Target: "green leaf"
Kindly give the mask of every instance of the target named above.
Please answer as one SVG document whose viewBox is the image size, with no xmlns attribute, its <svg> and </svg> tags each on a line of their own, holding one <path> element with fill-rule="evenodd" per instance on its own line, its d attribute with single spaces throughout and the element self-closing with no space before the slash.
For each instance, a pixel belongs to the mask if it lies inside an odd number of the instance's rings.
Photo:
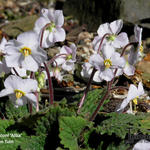
<svg viewBox="0 0 150 150">
<path fill-rule="evenodd" d="M 88 121 L 80 117 L 76 117 L 72 116 L 73 117 L 61 117 L 59 120 L 59 126 L 60 124 L 59 129 L 60 133 L 59 136 L 61 140 L 61 144 L 63 144 L 65 148 L 69 148 L 69 150 L 78 150 L 79 148 L 78 143 L 78 139 L 82 130 L 84 129 L 87 124 Z"/>
<path fill-rule="evenodd" d="M 122 139 L 126 139 L 125 138 L 129 133 L 134 135 L 140 133 L 146 134 L 150 134 L 149 131 L 150 127 L 149 120 L 149 114 L 136 114 L 138 115 L 127 114 L 109 113 L 110 114 L 105 114 L 106 119 L 100 122 L 100 124 L 95 128 L 97 132 L 101 134 L 101 135 L 106 134 L 110 136 L 114 134 L 118 137 Z M 100 114 L 99 115 L 100 117 Z"/>
<path fill-rule="evenodd" d="M 96 89 L 92 91 L 91 91 L 88 93 L 84 103 L 81 109 L 81 115 L 86 117 L 87 118 L 91 117 L 91 116 L 95 110 L 99 103 L 99 102 L 104 95 L 106 91 L 105 89 Z M 104 103 L 105 104 L 109 102 L 109 100 L 105 100 Z M 103 109 L 103 105 L 100 110 L 101 112 Z"/>
</svg>

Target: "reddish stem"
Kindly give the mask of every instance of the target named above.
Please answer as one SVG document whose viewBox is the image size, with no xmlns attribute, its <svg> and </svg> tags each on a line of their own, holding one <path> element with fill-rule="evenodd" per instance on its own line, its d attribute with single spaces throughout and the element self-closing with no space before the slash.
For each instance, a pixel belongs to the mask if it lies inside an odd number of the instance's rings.
<svg viewBox="0 0 150 150">
<path fill-rule="evenodd" d="M 28 103 L 29 113 L 32 114 L 32 105 L 29 101 Z"/>
<path fill-rule="evenodd" d="M 93 79 L 94 75 L 96 71 L 95 67 L 92 72 L 89 80 L 87 86 L 86 90 L 85 90 L 83 95 L 81 99 L 80 100 L 79 107 L 77 113 L 80 113 L 80 111 L 85 99 L 89 90 L 90 85 Z M 107 35 L 111 35 L 108 33 L 104 34 L 104 35 L 101 40 L 100 43 L 97 53 L 98 55 L 101 49 L 102 44 L 104 40 Z"/>
<path fill-rule="evenodd" d="M 132 43 L 128 43 L 123 49 L 120 57 L 122 57 L 123 56 L 126 49 L 130 46 L 136 44 L 138 44 L 138 42 L 130 42 Z"/>
<path fill-rule="evenodd" d="M 40 47 L 42 47 L 42 44 L 44 32 L 46 28 L 51 24 L 49 23 L 45 25 L 42 29 L 40 40 Z"/>
<path fill-rule="evenodd" d="M 79 106 L 77 113 L 79 113 L 81 108 L 83 104 L 87 94 L 89 90 L 89 88 L 93 78 L 96 71 L 95 67 L 92 72 L 89 80 L 86 88 L 82 97 L 80 101 Z"/>
<path fill-rule="evenodd" d="M 48 65 L 54 62 L 55 60 L 56 59 L 61 56 L 66 56 L 67 58 L 67 54 L 63 53 L 55 56 L 47 62 L 47 66 Z"/>
<path fill-rule="evenodd" d="M 32 103 L 30 102 L 28 102 L 29 111 L 30 115 L 32 112 Z M 30 75 L 30 79 L 33 79 L 34 77 L 34 72 L 31 72 Z"/>
<path fill-rule="evenodd" d="M 19 75 L 15 68 L 13 66 L 13 69 L 16 75 L 19 76 Z"/>
<path fill-rule="evenodd" d="M 111 34 L 108 33 L 104 34 L 104 35 L 101 40 L 100 43 L 97 53 L 99 54 L 99 53 L 101 49 L 102 44 L 106 36 L 110 35 Z"/>
<path fill-rule="evenodd" d="M 34 93 L 37 99 L 36 113 L 37 112 L 39 111 L 39 96 L 37 91 Z"/>
<path fill-rule="evenodd" d="M 50 76 L 49 70 L 46 63 L 44 62 L 45 69 L 47 74 L 48 79 L 49 91 L 50 103 L 52 106 L 54 99 L 53 101 L 54 98 L 53 93 L 53 89 L 52 80 Z"/>
<path fill-rule="evenodd" d="M 107 91 L 104 96 L 99 103 L 96 109 L 92 115 L 90 119 L 90 121 L 93 121 L 95 118 L 97 114 L 104 102 L 108 97 L 110 93 L 111 90 L 116 88 L 111 88 L 112 85 L 115 77 L 118 69 L 116 67 L 114 74 L 114 78 L 108 83 L 107 88 L 108 88 Z M 123 50 L 120 57 L 122 57 L 123 56 L 125 51 L 127 48 L 128 47 L 131 45 L 136 44 L 137 44 L 137 42 L 133 42 L 128 44 L 123 48 Z"/>
<path fill-rule="evenodd" d="M 105 94 L 101 100 L 100 101 L 96 109 L 92 115 L 89 120 L 92 121 L 94 120 L 96 116 L 104 102 L 108 97 L 110 93 L 111 83 L 112 82 L 108 82 L 107 89 L 107 90 Z"/>
</svg>

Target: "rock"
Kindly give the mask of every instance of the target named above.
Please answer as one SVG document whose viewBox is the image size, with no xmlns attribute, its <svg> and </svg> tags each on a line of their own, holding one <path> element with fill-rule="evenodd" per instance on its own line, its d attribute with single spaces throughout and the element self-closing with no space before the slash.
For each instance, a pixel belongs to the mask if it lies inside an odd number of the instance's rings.
<svg viewBox="0 0 150 150">
<path fill-rule="evenodd" d="M 2 29 L 2 31 L 8 35 L 9 36 L 14 38 L 19 34 L 26 31 L 33 30 L 34 24 L 36 20 L 38 17 L 39 16 L 34 15 L 32 16 L 27 16 L 21 19 L 16 20 L 12 21 L 4 26 Z"/>
<path fill-rule="evenodd" d="M 111 3 L 110 0 L 92 0 L 94 1 L 88 0 L 67 0 L 64 4 L 64 12 L 65 14 L 72 15 L 79 20 L 81 24 L 87 24 L 89 29 L 92 31 L 96 31 L 99 25 L 106 22 L 110 22 L 112 21 L 120 18 L 127 22 L 134 24 L 140 24 L 144 27 L 150 28 L 150 24 L 147 24 L 147 19 L 144 23 L 140 21 L 142 21 L 149 17 L 150 15 L 150 4 L 149 6 L 150 0 L 111 0 Z"/>
<path fill-rule="evenodd" d="M 60 49 L 60 47 L 54 47 L 52 48 L 48 48 L 47 51 L 49 57 L 52 58 L 57 54 L 59 53 Z"/>
</svg>

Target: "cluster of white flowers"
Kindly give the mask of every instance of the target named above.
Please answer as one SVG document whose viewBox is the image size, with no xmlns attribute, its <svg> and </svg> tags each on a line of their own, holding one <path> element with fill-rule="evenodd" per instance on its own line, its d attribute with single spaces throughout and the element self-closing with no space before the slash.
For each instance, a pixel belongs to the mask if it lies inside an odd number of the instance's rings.
<svg viewBox="0 0 150 150">
<path fill-rule="evenodd" d="M 77 48 L 74 43 L 69 46 L 64 46 L 60 48 L 60 52 L 53 58 L 49 60 L 48 59 L 46 51 L 42 48 L 48 48 L 53 46 L 57 42 L 61 42 L 65 40 L 66 35 L 65 31 L 62 27 L 64 23 L 64 18 L 62 10 L 55 10 L 41 9 L 41 15 L 35 23 L 34 30 L 25 32 L 17 36 L 17 39 L 7 41 L 4 36 L 0 44 L 0 73 L 4 72 L 7 74 L 11 72 L 14 75 L 10 75 L 4 82 L 5 89 L 0 92 L 0 97 L 8 95 L 14 104 L 18 106 L 25 104 L 29 101 L 35 105 L 37 104 L 36 97 L 34 93 L 46 83 L 43 80 L 49 79 L 49 76 L 53 76 L 59 80 L 62 80 L 62 70 L 68 71 L 73 73 L 75 68 L 76 56 L 76 52 Z M 120 33 L 123 26 L 123 21 L 120 19 L 111 23 L 107 23 L 100 25 L 97 32 L 98 36 L 95 37 L 93 41 L 93 47 L 95 52 L 89 59 L 89 61 L 83 64 L 82 67 L 81 75 L 87 78 L 91 77 L 92 70 L 95 69 L 96 71 L 92 79 L 97 82 L 101 82 L 104 80 L 108 82 L 113 80 L 115 76 L 123 75 L 121 74 L 125 73 L 127 75 L 134 75 L 135 69 L 134 65 L 142 55 L 142 28 L 135 26 L 134 31 L 135 37 L 134 41 L 134 46 L 130 46 L 130 51 L 128 55 L 128 59 L 126 60 L 123 54 L 127 46 L 130 45 L 128 37 L 125 32 Z M 138 89 L 133 85 L 130 86 L 128 96 L 123 102 L 120 107 L 117 111 L 120 111 L 124 109 L 128 103 L 136 97 L 142 95 L 144 92 L 142 85 L 140 82 Z M 46 71 L 47 64 L 52 64 L 52 68 L 48 74 L 43 76 L 43 74 L 36 72 L 40 71 L 40 67 L 45 67 Z M 35 73 L 40 74 L 36 81 Z M 116 52 L 118 49 L 123 50 L 123 53 Z M 28 72 L 30 72 L 30 77 Z M 20 78 L 24 77 L 25 79 Z"/>
<path fill-rule="evenodd" d="M 95 52 L 95 54 L 91 56 L 88 63 L 83 64 L 83 68 L 81 74 L 82 76 L 89 77 L 91 73 L 91 69 L 92 67 L 97 69 L 97 71 L 94 76 L 94 78 L 93 78 L 95 82 L 100 82 L 104 80 L 109 81 L 110 81 L 116 76 L 122 75 L 124 73 L 129 76 L 134 74 L 135 70 L 134 66 L 137 61 L 141 55 L 142 44 L 141 40 L 142 36 L 142 28 L 135 26 L 134 30 L 135 36 L 135 41 L 133 41 L 138 43 L 136 48 L 132 46 L 130 52 L 128 56 L 128 60 L 127 60 L 119 53 L 115 51 L 118 49 L 123 49 L 129 42 L 127 34 L 123 32 L 119 34 L 123 26 L 123 21 L 121 20 L 116 20 L 109 24 L 109 23 L 102 24 L 98 29 L 97 34 L 98 32 L 98 36 L 95 37 L 93 41 L 93 45 Z M 115 70 L 116 68 L 117 70 L 116 74 L 114 74 Z M 101 41 L 102 43 L 101 47 L 99 47 Z M 103 38 L 106 34 L 106 38 L 103 39 Z"/>
<path fill-rule="evenodd" d="M 93 68 L 97 69 L 92 79 L 96 82 L 101 82 L 104 80 L 108 82 L 113 81 L 114 77 L 122 75 L 123 73 L 129 76 L 134 75 L 135 69 L 134 64 L 135 66 L 136 62 L 140 60 L 143 55 L 142 38 L 142 28 L 141 28 L 136 25 L 135 24 L 134 31 L 134 40 L 129 42 L 128 35 L 124 32 L 120 33 L 121 30 L 123 26 L 123 21 L 119 19 L 120 20 L 113 21 L 111 24 L 107 23 L 100 25 L 97 31 L 98 35 L 94 38 L 93 43 L 93 47 L 95 51 L 95 53 L 89 58 L 88 62 L 84 63 L 82 67 L 81 75 L 85 77 L 85 78 L 89 78 L 91 75 Z M 130 101 L 130 110 L 127 112 L 133 113 L 132 110 L 132 99 L 136 106 L 138 97 L 144 94 L 142 83 L 140 81 L 138 88 L 138 89 L 133 85 L 130 86 L 127 98 L 123 100 L 122 104 L 121 104 L 117 110 L 118 112 L 122 112 L 124 109 L 128 104 Z M 82 98 L 79 105 L 79 111 L 82 105 L 86 95 L 86 92 L 85 94 Z M 127 53 L 125 53 L 126 48 L 130 47 L 130 51 Z M 116 52 L 122 49 L 122 53 Z M 126 57 L 123 55 L 126 54 Z"/>
<path fill-rule="evenodd" d="M 17 36 L 17 39 L 7 41 L 4 36 L 0 44 L 0 74 L 5 73 L 5 74 L 12 73 L 6 79 L 4 83 L 5 89 L 0 92 L 0 97 L 8 95 L 10 99 L 16 106 L 20 106 L 27 103 L 28 100 L 36 106 L 37 102 L 34 92 L 39 91 L 39 87 L 43 86 L 44 81 L 42 81 L 47 79 L 45 78 L 39 78 L 38 76 L 37 81 L 34 74 L 40 71 L 40 67 L 45 63 L 49 61 L 46 52 L 43 48 L 47 48 L 53 46 L 56 42 L 60 42 L 65 40 L 66 35 L 65 31 L 62 27 L 64 23 L 64 18 L 62 10 L 50 10 L 42 8 L 41 15 L 35 23 L 34 30 L 25 32 Z M 76 47 L 73 43 L 70 47 L 64 46 L 60 49 L 60 56 L 54 60 L 56 64 L 55 69 L 50 70 L 50 75 L 55 76 L 58 80 L 62 80 L 62 76 L 59 70 L 59 68 L 69 71 L 74 71 L 74 64 L 76 60 Z M 29 71 L 31 75 L 29 77 Z M 25 79 L 20 78 L 24 77 Z"/>
</svg>

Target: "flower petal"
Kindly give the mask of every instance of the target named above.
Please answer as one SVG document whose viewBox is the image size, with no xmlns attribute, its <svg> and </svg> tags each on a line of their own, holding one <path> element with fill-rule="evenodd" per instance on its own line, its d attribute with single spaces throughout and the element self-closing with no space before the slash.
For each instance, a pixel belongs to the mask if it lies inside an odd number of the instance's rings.
<svg viewBox="0 0 150 150">
<path fill-rule="evenodd" d="M 48 48 L 48 47 L 53 45 L 53 42 L 50 42 L 49 39 L 49 31 L 47 30 L 45 30 L 43 35 L 42 42 L 42 47 L 44 48 Z M 41 36 L 40 34 L 40 38 L 41 40 Z"/>
<path fill-rule="evenodd" d="M 0 44 L 0 51 L 4 52 L 5 50 L 5 46 L 7 42 L 7 41 L 5 37 L 3 37 Z"/>
<path fill-rule="evenodd" d="M 40 34 L 41 31 L 44 26 L 50 22 L 48 18 L 41 17 L 37 19 L 35 23 L 34 30 L 37 34 Z"/>
<path fill-rule="evenodd" d="M 39 66 L 37 62 L 31 57 L 33 56 L 28 55 L 30 56 L 27 56 L 24 60 L 23 62 L 22 60 L 21 67 L 22 67 L 26 69 L 27 70 L 29 70 L 35 72 L 38 70 Z"/>
<path fill-rule="evenodd" d="M 22 58 L 22 54 L 20 53 L 16 53 L 13 55 L 14 54 L 10 55 L 6 55 L 5 57 L 6 63 L 8 67 L 20 67 L 21 66 Z"/>
<path fill-rule="evenodd" d="M 54 36 L 53 32 L 49 32 L 48 38 L 49 42 L 52 42 L 50 43 L 54 42 Z"/>
<path fill-rule="evenodd" d="M 97 31 L 98 34 L 101 39 L 106 33 L 108 33 L 112 34 L 109 23 L 105 23 L 105 24 L 100 25 Z"/>
<path fill-rule="evenodd" d="M 97 69 L 102 69 L 100 68 L 104 66 L 104 61 L 102 57 L 98 54 L 93 54 L 90 58 L 89 63 Z"/>
<path fill-rule="evenodd" d="M 137 61 L 138 57 L 138 51 L 133 47 L 131 47 L 130 52 L 128 57 L 128 61 L 130 65 L 134 65 Z"/>
<path fill-rule="evenodd" d="M 21 34 L 17 36 L 17 41 L 21 42 L 22 43 L 27 47 L 32 48 L 30 49 L 34 48 L 34 46 L 38 44 L 38 35 L 33 31 L 26 31 L 28 32 L 21 33 Z"/>
<path fill-rule="evenodd" d="M 53 34 L 54 37 L 53 42 L 61 42 L 65 40 L 66 34 L 64 29 L 62 28 L 56 28 L 54 34 L 53 32 L 54 36 Z"/>
<path fill-rule="evenodd" d="M 46 61 L 47 59 L 47 55 L 46 51 L 45 51 L 41 48 L 39 46 L 36 48 L 35 46 L 35 50 L 34 48 L 31 55 L 38 64 L 40 64 Z"/>
<path fill-rule="evenodd" d="M 20 90 L 26 93 L 26 94 L 31 92 L 35 92 L 37 90 L 38 86 L 38 84 L 36 80 L 32 79 L 22 79 L 19 85 L 19 90 Z"/>
<path fill-rule="evenodd" d="M 96 71 L 93 78 L 93 81 L 98 82 L 102 82 L 102 80 L 100 76 L 100 71 Z"/>
<path fill-rule="evenodd" d="M 54 15 L 54 21 L 56 26 L 61 27 L 64 23 L 64 18 L 62 10 L 55 10 Z"/>
<path fill-rule="evenodd" d="M 111 45 L 107 44 L 105 44 L 102 50 L 102 53 L 104 57 L 104 59 L 110 59 L 110 57 L 114 54 L 115 50 Z"/>
<path fill-rule="evenodd" d="M 139 82 L 138 87 L 139 96 L 140 96 L 144 94 L 144 90 L 143 87 L 142 82 Z"/>
<path fill-rule="evenodd" d="M 110 27 L 113 34 L 118 34 L 121 30 L 123 26 L 123 22 L 120 18 L 119 20 L 114 21 L 110 23 Z"/>
<path fill-rule="evenodd" d="M 131 99 L 126 98 L 126 99 L 123 100 L 123 101 L 117 110 L 117 112 L 122 111 L 123 111 L 126 106 L 127 106 Z"/>
<path fill-rule="evenodd" d="M 123 73 L 123 69 L 118 68 L 116 73 L 116 77 L 122 75 Z M 112 70 L 115 71 L 115 69 Z"/>
<path fill-rule="evenodd" d="M 137 87 L 133 84 L 131 84 L 129 88 L 129 89 L 128 93 L 127 98 L 129 101 L 135 98 L 139 95 L 138 92 L 139 94 Z"/>
<path fill-rule="evenodd" d="M 84 78 L 89 78 L 92 72 L 93 68 L 91 64 L 87 62 L 83 64 L 82 67 L 81 76 L 86 77 Z"/>
<path fill-rule="evenodd" d="M 142 33 L 143 29 L 139 27 L 138 27 L 136 24 L 134 28 L 135 40 L 137 43 L 138 41 L 141 46 Z"/>
<path fill-rule="evenodd" d="M 62 64 L 62 68 L 67 71 L 71 71 L 75 69 L 74 67 L 74 63 L 68 62 L 64 62 L 66 63 Z"/>
<path fill-rule="evenodd" d="M 9 88 L 4 89 L 0 91 L 0 97 L 6 96 L 11 94 L 15 91 L 13 89 L 8 87 Z"/>
<path fill-rule="evenodd" d="M 24 96 L 26 97 L 33 103 L 37 103 L 37 99 L 35 95 L 31 93 L 29 93 Z"/>
<path fill-rule="evenodd" d="M 99 46 L 101 39 L 101 37 L 97 36 L 96 36 L 93 41 L 92 43 L 93 45 L 93 49 L 96 51 L 98 51 Z"/>
<path fill-rule="evenodd" d="M 136 68 L 132 65 L 128 64 L 126 64 L 123 70 L 126 75 L 130 76 L 134 75 L 135 69 Z"/>
<path fill-rule="evenodd" d="M 103 70 L 105 71 L 100 72 L 100 76 L 103 80 L 110 81 L 113 79 L 114 75 L 113 71 L 112 70 L 108 68 L 108 69 Z"/>
<path fill-rule="evenodd" d="M 114 52 L 114 53 L 111 58 L 112 64 L 114 66 L 117 68 L 119 67 L 123 68 L 125 66 L 126 62 L 124 58 L 125 57 L 120 57 L 120 54 L 118 52 Z"/>
<path fill-rule="evenodd" d="M 18 75 L 16 73 L 17 72 L 19 74 L 19 76 L 23 77 L 27 76 L 26 71 L 26 69 L 18 67 L 13 68 L 11 68 L 11 73 L 15 75 Z M 15 68 L 16 71 L 16 72 L 14 71 Z"/>
<path fill-rule="evenodd" d="M 20 76 L 11 75 L 9 76 L 8 76 L 4 82 L 4 84 L 5 88 L 9 88 L 7 87 L 14 89 L 12 90 L 18 89 L 18 85 L 21 83 L 22 79 L 23 78 L 18 77 Z"/>
<path fill-rule="evenodd" d="M 116 48 L 121 48 L 127 45 L 129 42 L 127 34 L 124 32 L 123 32 L 119 34 L 112 43 L 112 45 Z"/>
<path fill-rule="evenodd" d="M 133 148 L 133 150 L 150 150 L 150 142 L 144 139 L 145 140 L 141 140 L 136 143 Z"/>
<path fill-rule="evenodd" d="M 47 18 L 48 18 L 48 16 L 49 10 L 45 8 L 42 8 L 41 12 L 41 16 Z"/>
</svg>

